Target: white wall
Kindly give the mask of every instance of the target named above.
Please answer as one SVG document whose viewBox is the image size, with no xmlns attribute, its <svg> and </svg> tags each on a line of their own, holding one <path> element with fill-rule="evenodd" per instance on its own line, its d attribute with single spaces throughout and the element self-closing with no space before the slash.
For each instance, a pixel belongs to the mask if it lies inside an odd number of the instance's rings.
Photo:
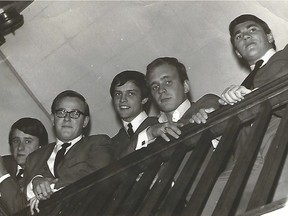
<svg viewBox="0 0 288 216">
<path fill-rule="evenodd" d="M 146 65 L 159 56 L 175 56 L 186 65 L 192 87 L 192 95 L 195 100 L 209 92 L 219 94 L 228 86 L 234 83 L 239 84 L 247 74 L 238 64 L 233 54 L 229 39 L 228 25 L 233 18 L 244 13 L 252 13 L 267 21 L 273 31 L 278 48 L 282 49 L 288 41 L 288 1 L 264 1 L 158 1 L 154 2 L 140 1 L 56 1 L 36 1 L 23 11 L 25 23 L 14 35 L 6 35 L 6 43 L 0 47 L 15 69 L 46 110 L 50 113 L 50 106 L 54 97 L 62 90 L 71 89 L 78 91 L 84 95 L 90 104 L 92 119 L 92 128 L 91 133 L 106 133 L 111 136 L 115 134 L 119 128 L 111 104 L 109 89 L 111 81 L 116 74 L 127 69 L 135 69 L 144 72 Z M 15 106 L 19 106 L 19 100 L 9 97 Z"/>
<path fill-rule="evenodd" d="M 50 140 L 53 140 L 53 134 L 50 119 L 37 104 L 19 81 L 19 79 L 14 75 L 13 68 L 1 54 L 0 56 L 0 118 L 0 123 L 1 127 L 0 134 L 0 142 L 1 140 L 0 149 L 0 155 L 10 154 L 8 139 L 8 135 L 11 127 L 14 122 L 23 117 L 33 117 L 39 119 L 43 123 L 47 130 L 49 135 Z"/>
</svg>

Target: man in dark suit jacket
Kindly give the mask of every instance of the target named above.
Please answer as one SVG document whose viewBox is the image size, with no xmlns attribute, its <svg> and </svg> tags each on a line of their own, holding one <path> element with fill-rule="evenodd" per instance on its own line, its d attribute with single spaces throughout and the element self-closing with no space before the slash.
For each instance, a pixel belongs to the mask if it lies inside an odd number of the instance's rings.
<svg viewBox="0 0 288 216">
<path fill-rule="evenodd" d="M 221 96 L 220 102 L 225 105 L 228 104 L 232 105 L 243 99 L 245 95 L 250 93 L 254 89 L 260 88 L 270 82 L 280 77 L 288 74 L 288 45 L 282 50 L 277 52 L 273 35 L 267 23 L 255 16 L 250 14 L 245 14 L 236 18 L 231 22 L 229 27 L 231 42 L 234 48 L 236 55 L 252 70 L 241 85 L 233 85 L 225 89 Z M 284 108 L 279 110 L 274 111 L 260 150 L 263 158 L 265 158 L 267 151 L 282 117 Z M 236 157 L 241 150 L 241 140 L 240 138 L 237 146 Z M 249 131 L 249 125 L 243 132 L 242 134 Z"/>
<path fill-rule="evenodd" d="M 254 89 L 260 88 L 270 82 L 287 74 L 288 74 L 288 45 L 282 50 L 277 52 L 273 35 L 267 23 L 255 16 L 250 14 L 245 14 L 236 18 L 231 22 L 229 27 L 231 42 L 234 48 L 236 55 L 252 70 L 241 85 L 233 85 L 225 89 L 221 96 L 222 100 L 219 101 L 224 105 L 228 104 L 232 105 L 243 99 L 245 95 L 250 93 Z M 275 128 L 271 130 L 268 129 L 264 140 L 269 140 L 269 143 L 275 134 L 277 126 L 278 125 L 283 114 L 283 109 L 274 111 L 269 127 L 270 128 Z M 264 158 L 269 145 L 267 142 L 263 142 L 261 149 Z M 241 150 L 241 145 L 239 141 L 237 153 Z M 260 61 L 261 65 L 254 70 Z"/>
<path fill-rule="evenodd" d="M 136 150 L 138 150 L 137 143 L 141 141 L 138 138 L 138 134 L 143 130 L 149 126 L 158 123 L 157 118 L 155 117 L 148 117 L 144 109 L 149 106 L 149 90 L 146 85 L 145 75 L 140 72 L 136 71 L 123 71 L 115 76 L 111 84 L 110 89 L 110 94 L 112 98 L 114 107 L 117 114 L 120 118 L 122 122 L 123 126 L 116 135 L 112 138 L 113 144 L 115 151 L 115 157 L 119 159 Z M 129 125 L 132 127 L 129 130 Z"/>
<path fill-rule="evenodd" d="M 49 198 L 54 191 L 58 190 L 107 165 L 113 160 L 113 155 L 110 138 L 106 135 L 83 136 L 84 128 L 89 124 L 89 107 L 84 97 L 80 94 L 70 89 L 59 94 L 54 100 L 51 107 L 51 119 L 55 130 L 56 138 L 56 142 L 49 144 L 42 148 L 34 152 L 27 158 L 24 176 L 27 187 L 27 197 L 32 200 L 32 208 L 39 203 L 37 200 L 43 200 Z"/>
<path fill-rule="evenodd" d="M 225 89 L 221 96 L 221 100 L 219 102 L 224 105 L 228 104 L 232 105 L 244 99 L 244 96 L 274 80 L 288 74 L 288 45 L 282 50 L 277 52 L 273 35 L 267 23 L 255 16 L 250 14 L 245 14 L 239 16 L 232 21 L 229 26 L 230 38 L 232 45 L 237 56 L 251 71 L 241 85 L 233 85 Z M 250 176 L 250 180 L 245 187 L 249 189 L 244 194 L 240 202 L 237 214 L 242 213 L 245 209 L 249 200 L 249 194 L 251 194 L 265 159 L 265 157 L 279 125 L 283 114 L 283 109 L 274 111 L 262 142 L 258 156 Z M 287 196 L 288 192 L 288 175 L 287 171 L 288 167 L 288 160 L 286 160 L 278 185 L 274 194 L 273 200 L 278 200 Z M 247 136 L 251 128 L 250 124 L 241 130 L 236 142 L 235 160 L 237 159 L 242 149 L 242 144 Z M 222 178 L 222 184 L 226 183 L 231 170 L 226 169 L 226 178 Z"/>
<path fill-rule="evenodd" d="M 153 99 L 160 111 L 158 118 L 158 123 L 147 128 L 137 136 L 143 138 L 142 146 L 146 146 L 153 142 L 156 138 L 161 136 L 165 141 L 170 141 L 168 134 L 177 139 L 181 134 L 181 127 L 191 122 L 191 118 L 198 123 L 201 123 L 197 121 L 202 118 L 203 113 L 214 111 L 214 110 L 219 108 L 218 96 L 212 94 L 208 94 L 204 96 L 196 102 L 192 102 L 189 95 L 190 85 L 185 66 L 175 58 L 169 57 L 163 57 L 155 59 L 147 67 L 146 77 L 147 85 L 150 90 Z M 185 156 L 184 161 L 176 174 L 175 179 L 178 176 L 189 156 L 191 152 Z"/>
<path fill-rule="evenodd" d="M 26 197 L 24 193 L 22 193 L 24 185 L 23 178 L 23 171 L 25 168 L 25 164 L 27 156 L 32 152 L 41 147 L 48 144 L 48 135 L 46 130 L 43 124 L 39 120 L 32 118 L 21 118 L 12 125 L 10 130 L 9 137 L 9 142 L 10 148 L 12 155 L 8 155 L 4 156 L 0 159 L 0 176 L 2 180 L 0 184 L 0 188 L 1 198 L 6 204 L 11 214 L 16 212 L 25 207 L 27 203 Z"/>
</svg>

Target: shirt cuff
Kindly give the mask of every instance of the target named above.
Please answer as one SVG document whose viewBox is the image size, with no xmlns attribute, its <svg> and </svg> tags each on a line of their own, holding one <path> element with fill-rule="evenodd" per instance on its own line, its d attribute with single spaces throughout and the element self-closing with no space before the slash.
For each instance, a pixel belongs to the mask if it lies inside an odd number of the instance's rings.
<svg viewBox="0 0 288 216">
<path fill-rule="evenodd" d="M 1 177 L 0 178 L 0 183 L 1 183 L 6 179 L 9 177 L 10 177 L 12 176 L 8 173 L 6 174 Z"/>
<path fill-rule="evenodd" d="M 212 145 L 215 150 L 216 148 L 217 147 L 219 142 L 221 138 L 221 136 L 218 137 L 212 140 Z"/>
<path fill-rule="evenodd" d="M 138 138 L 136 148 L 135 150 L 138 150 L 142 148 L 146 147 L 151 143 L 155 141 L 155 138 L 151 140 L 148 139 L 147 131 L 149 127 L 147 127 L 147 128 L 138 134 Z"/>
<path fill-rule="evenodd" d="M 145 130 L 141 131 L 138 135 L 137 144 L 135 150 L 138 150 L 142 148 L 147 146 L 146 142 L 147 143 L 148 142 L 147 131 L 147 127 Z"/>
<path fill-rule="evenodd" d="M 35 198 L 35 195 L 33 191 L 33 186 L 32 181 L 37 177 L 44 177 L 40 175 L 35 175 L 37 176 L 34 176 L 30 182 L 28 184 L 26 190 L 27 199 L 29 200 L 33 198 L 34 196 Z"/>
</svg>

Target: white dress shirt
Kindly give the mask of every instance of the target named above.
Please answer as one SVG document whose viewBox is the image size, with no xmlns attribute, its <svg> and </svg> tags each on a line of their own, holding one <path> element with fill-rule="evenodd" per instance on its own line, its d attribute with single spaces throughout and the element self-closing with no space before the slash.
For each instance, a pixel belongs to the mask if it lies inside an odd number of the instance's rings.
<svg viewBox="0 0 288 216">
<path fill-rule="evenodd" d="M 131 122 L 127 122 L 123 120 L 122 121 L 124 127 L 127 133 L 129 132 L 127 132 L 128 130 L 128 124 L 131 123 L 132 125 L 133 132 L 135 133 L 135 132 L 138 128 L 144 121 L 148 116 L 145 111 L 143 111 L 137 115 Z"/>
<path fill-rule="evenodd" d="M 179 105 L 177 109 L 173 111 L 172 116 L 172 122 L 177 122 L 182 118 L 185 113 L 191 106 L 191 103 L 187 98 L 183 103 Z M 168 122 L 168 120 L 167 116 L 164 112 L 160 112 L 160 115 L 158 119 L 159 123 L 163 123 Z"/>
</svg>

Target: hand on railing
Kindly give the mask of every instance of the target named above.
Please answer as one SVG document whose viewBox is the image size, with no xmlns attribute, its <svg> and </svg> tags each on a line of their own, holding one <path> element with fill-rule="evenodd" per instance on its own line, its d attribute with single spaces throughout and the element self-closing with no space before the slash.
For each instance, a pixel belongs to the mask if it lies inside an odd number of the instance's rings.
<svg viewBox="0 0 288 216">
<path fill-rule="evenodd" d="M 57 179 L 51 178 L 46 178 L 41 176 L 37 176 L 33 178 L 32 182 L 33 188 L 33 192 L 35 196 L 33 197 L 29 200 L 30 204 L 30 211 L 33 216 L 35 209 L 39 214 L 39 208 L 38 208 L 40 200 L 45 200 L 49 198 L 56 190 L 54 189 L 55 183 L 59 180 L 56 178 Z"/>
<path fill-rule="evenodd" d="M 34 178 L 32 182 L 33 186 L 33 191 L 38 200 L 45 200 L 49 198 L 53 194 L 54 190 L 53 191 L 54 187 L 51 185 L 53 185 L 59 180 L 57 179 L 48 178 L 37 176 L 38 177 Z"/>
<path fill-rule="evenodd" d="M 149 140 L 155 139 L 156 138 L 160 136 L 166 141 L 169 142 L 170 140 L 170 138 L 166 135 L 168 134 L 177 139 L 178 139 L 181 133 L 181 131 L 182 130 L 178 129 L 184 125 L 181 123 L 171 123 L 168 122 L 164 123 L 160 123 L 150 126 L 147 130 L 147 135 Z"/>
<path fill-rule="evenodd" d="M 215 108 L 209 108 L 203 109 L 205 108 L 201 109 L 200 109 L 198 113 L 194 114 L 189 121 L 190 123 L 194 123 L 201 124 L 201 123 L 205 124 L 207 119 L 208 119 L 208 114 L 213 112 L 214 110 L 215 112 Z"/>
<path fill-rule="evenodd" d="M 243 86 L 233 85 L 231 85 L 231 86 L 225 89 L 221 95 L 221 99 L 218 100 L 221 105 L 226 105 L 228 104 L 233 105 L 238 102 L 242 100 L 243 100 L 245 95 L 251 93 L 252 91 Z"/>
</svg>

